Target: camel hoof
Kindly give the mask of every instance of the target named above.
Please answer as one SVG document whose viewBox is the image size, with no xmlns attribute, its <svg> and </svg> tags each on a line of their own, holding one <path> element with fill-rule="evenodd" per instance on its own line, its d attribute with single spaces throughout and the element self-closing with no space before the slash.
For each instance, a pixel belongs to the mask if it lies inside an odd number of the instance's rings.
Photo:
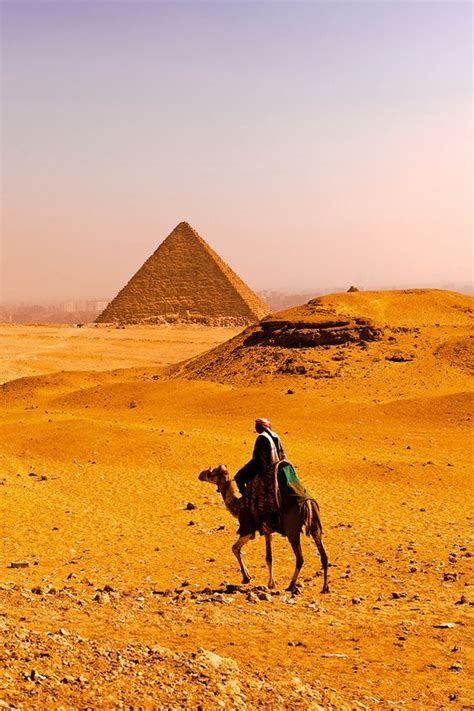
<svg viewBox="0 0 474 711">
<path fill-rule="evenodd" d="M 323 587 L 323 588 L 321 592 L 321 594 L 328 594 L 330 591 L 328 586 L 327 586 Z"/>
<path fill-rule="evenodd" d="M 250 582 L 251 578 L 249 577 L 243 577 L 242 582 L 242 584 L 248 584 Z"/>
<path fill-rule="evenodd" d="M 272 582 L 269 582 L 268 587 L 270 589 L 275 589 L 276 585 L 274 581 L 270 581 Z"/>
</svg>

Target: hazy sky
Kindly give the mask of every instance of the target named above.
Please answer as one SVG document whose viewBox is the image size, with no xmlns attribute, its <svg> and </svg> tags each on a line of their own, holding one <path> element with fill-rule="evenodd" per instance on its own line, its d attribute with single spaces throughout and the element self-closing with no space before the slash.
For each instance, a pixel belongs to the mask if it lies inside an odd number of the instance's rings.
<svg viewBox="0 0 474 711">
<path fill-rule="evenodd" d="M 3 203 L 2 244 L 3 298 L 32 300 L 113 296 L 179 221 L 187 220 L 253 288 L 310 290 L 332 285 L 424 285 L 471 280 L 472 103 L 472 2 L 415 0 L 362 2 L 240 2 L 81 0 L 2 0 L 2 145 Z"/>
</svg>

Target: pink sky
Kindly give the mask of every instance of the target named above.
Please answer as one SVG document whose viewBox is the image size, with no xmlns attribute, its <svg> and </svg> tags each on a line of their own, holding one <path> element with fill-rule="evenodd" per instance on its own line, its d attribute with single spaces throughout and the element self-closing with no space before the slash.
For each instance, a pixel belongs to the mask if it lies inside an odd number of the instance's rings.
<svg viewBox="0 0 474 711">
<path fill-rule="evenodd" d="M 187 220 L 254 289 L 315 291 L 328 286 L 432 285 L 469 283 L 472 273 L 472 186 L 471 5 L 467 2 L 442 3 L 318 2 L 286 3 L 8 2 L 3 2 L 2 91 L 3 95 L 2 174 L 2 299 L 37 300 L 113 296 L 180 220 Z"/>
</svg>

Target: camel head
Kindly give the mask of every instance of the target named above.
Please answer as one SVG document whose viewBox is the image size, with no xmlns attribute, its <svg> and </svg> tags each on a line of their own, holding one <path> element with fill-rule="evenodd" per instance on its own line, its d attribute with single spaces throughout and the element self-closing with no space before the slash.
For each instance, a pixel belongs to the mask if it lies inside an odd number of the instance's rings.
<svg viewBox="0 0 474 711">
<path fill-rule="evenodd" d="M 201 481 L 205 481 L 210 483 L 216 485 L 218 491 L 220 491 L 220 488 L 223 482 L 229 480 L 229 474 L 227 468 L 223 465 L 219 465 L 218 467 L 212 468 L 210 467 L 200 472 L 198 479 Z"/>
</svg>

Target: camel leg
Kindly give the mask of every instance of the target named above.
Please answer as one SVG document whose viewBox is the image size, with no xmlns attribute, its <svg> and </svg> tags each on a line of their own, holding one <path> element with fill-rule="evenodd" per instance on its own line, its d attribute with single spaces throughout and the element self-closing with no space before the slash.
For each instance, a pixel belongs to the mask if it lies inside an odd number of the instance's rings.
<svg viewBox="0 0 474 711">
<path fill-rule="evenodd" d="M 243 577 L 242 581 L 244 584 L 249 582 L 251 578 L 250 574 L 244 562 L 242 557 L 241 550 L 245 544 L 249 542 L 252 538 L 252 535 L 248 535 L 244 536 L 241 536 L 232 547 L 232 550 L 238 561 Z"/>
<path fill-rule="evenodd" d="M 294 573 L 291 581 L 287 589 L 289 591 L 294 592 L 296 589 L 296 585 L 299 574 L 304 562 L 304 561 L 300 539 L 300 534 L 298 533 L 297 537 L 290 541 L 296 560 L 296 565 Z"/>
<path fill-rule="evenodd" d="M 268 587 L 271 589 L 275 588 L 275 582 L 273 577 L 272 560 L 272 542 L 271 533 L 265 533 L 266 553 L 266 562 L 268 567 L 269 573 L 269 578 Z"/>
<path fill-rule="evenodd" d="M 329 593 L 328 580 L 327 582 L 328 564 L 328 558 L 321 539 L 321 535 L 319 531 L 312 531 L 311 534 L 313 538 L 318 549 L 321 560 L 323 570 L 323 574 L 324 578 L 323 583 L 322 593 Z"/>
</svg>

